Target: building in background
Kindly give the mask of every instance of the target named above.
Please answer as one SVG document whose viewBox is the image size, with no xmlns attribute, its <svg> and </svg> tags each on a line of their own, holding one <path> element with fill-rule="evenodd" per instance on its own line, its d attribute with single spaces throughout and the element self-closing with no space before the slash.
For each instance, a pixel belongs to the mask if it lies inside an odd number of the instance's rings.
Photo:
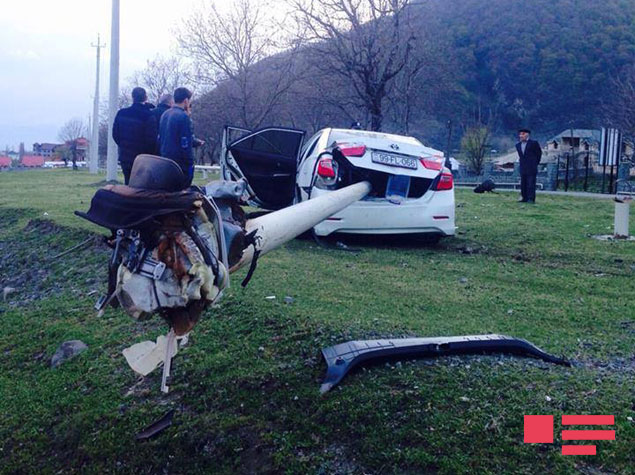
<svg viewBox="0 0 635 475">
<path fill-rule="evenodd" d="M 26 154 L 21 157 L 20 165 L 24 167 L 32 168 L 37 167 L 43 167 L 45 162 L 44 157 L 36 155 L 26 155 Z"/>
<path fill-rule="evenodd" d="M 45 143 L 33 143 L 33 155 L 40 156 L 47 158 L 51 158 L 54 157 L 58 148 L 63 146 L 65 144 Z"/>
<path fill-rule="evenodd" d="M 601 133 L 600 129 L 565 129 L 559 134 L 548 140 L 546 144 L 543 148 L 543 163 L 566 159 L 567 155 L 571 156 L 572 149 L 573 147 L 573 155 L 579 163 L 585 163 L 588 157 L 589 165 L 597 172 L 602 170 L 599 164 Z M 620 154 L 621 159 L 632 160 L 634 153 L 633 141 L 631 139 L 624 137 L 622 143 L 622 148 Z"/>
<path fill-rule="evenodd" d="M 543 149 L 543 161 L 548 162 L 557 160 L 558 157 L 562 158 L 571 153 L 573 148 L 573 154 L 576 158 L 580 157 L 584 157 L 588 154 L 591 164 L 597 163 L 599 151 L 601 135 L 601 131 L 597 129 L 566 129 L 559 134 L 549 139 Z"/>
</svg>

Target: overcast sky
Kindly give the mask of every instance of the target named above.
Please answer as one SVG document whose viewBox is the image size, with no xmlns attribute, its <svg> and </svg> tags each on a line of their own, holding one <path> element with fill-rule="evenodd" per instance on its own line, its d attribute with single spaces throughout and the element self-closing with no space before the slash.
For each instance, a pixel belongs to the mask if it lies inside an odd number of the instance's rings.
<svg viewBox="0 0 635 475">
<path fill-rule="evenodd" d="M 91 113 L 95 79 L 95 49 L 91 47 L 99 32 L 107 47 L 102 50 L 101 98 L 107 98 L 110 36 L 111 0 L 2 0 L 0 11 L 0 87 L 5 103 L 0 120 L 0 150 L 7 145 L 17 148 L 20 142 L 24 142 L 27 150 L 31 149 L 33 142 L 57 142 L 57 132 L 64 122 L 76 116 L 86 121 Z M 168 55 L 174 52 L 173 27 L 201 0 L 120 0 L 121 7 L 120 18 L 120 86 L 135 71 L 144 67 L 146 61 L 158 54 Z"/>
</svg>

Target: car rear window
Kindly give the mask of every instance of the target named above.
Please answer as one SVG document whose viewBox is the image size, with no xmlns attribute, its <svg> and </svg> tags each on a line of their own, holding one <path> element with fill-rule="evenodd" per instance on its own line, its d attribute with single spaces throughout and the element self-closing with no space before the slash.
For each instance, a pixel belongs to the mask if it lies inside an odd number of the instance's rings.
<svg viewBox="0 0 635 475">
<path fill-rule="evenodd" d="M 421 146 L 423 145 L 420 141 L 413 137 L 382 133 L 383 132 L 375 132 L 359 130 L 351 130 L 333 129 L 330 133 L 328 141 L 329 146 L 335 142 L 350 142 L 359 141 L 363 142 L 364 138 L 377 139 L 417 146 Z"/>
<path fill-rule="evenodd" d="M 319 138 L 322 132 L 318 132 L 307 141 L 305 143 L 302 148 L 300 155 L 303 158 L 312 154 L 319 140 Z M 310 145 L 310 149 L 307 153 L 307 147 L 309 147 Z"/>
</svg>

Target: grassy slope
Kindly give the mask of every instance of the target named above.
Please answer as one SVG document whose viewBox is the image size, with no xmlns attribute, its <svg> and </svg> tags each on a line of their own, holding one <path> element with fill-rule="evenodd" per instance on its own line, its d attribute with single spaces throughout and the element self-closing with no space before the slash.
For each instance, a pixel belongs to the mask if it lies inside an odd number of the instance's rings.
<svg viewBox="0 0 635 475">
<path fill-rule="evenodd" d="M 140 381 L 127 366 L 120 352 L 128 346 L 166 331 L 159 318 L 140 325 L 113 309 L 99 320 L 94 315 L 92 290 L 103 291 L 106 249 L 95 244 L 63 259 L 45 261 L 98 229 L 72 216 L 73 209 L 86 209 L 94 190 L 95 176 L 65 170 L 0 173 L 0 285 L 19 288 L 0 308 L 0 471 L 169 471 L 234 471 L 340 472 L 569 472 L 577 469 L 628 472 L 635 464 L 635 427 L 626 418 L 635 416 L 635 245 L 597 242 L 587 235 L 609 233 L 612 223 L 612 202 L 540 196 L 538 206 L 519 205 L 512 194 L 478 196 L 465 191 L 457 192 L 459 234 L 432 249 L 397 241 L 362 243 L 361 254 L 322 249 L 307 241 L 295 241 L 261 260 L 256 275 L 245 291 L 235 283 L 218 309 L 210 310 L 192 334 L 191 344 L 177 356 L 170 395 L 160 395 L 160 371 Z M 319 349 L 348 339 L 408 335 L 432 336 L 495 332 L 526 338 L 549 351 L 565 354 L 578 362 L 571 370 L 525 359 L 488 356 L 426 360 L 373 367 L 353 373 L 337 388 L 323 397 L 317 391 L 324 369 Z M 599 442 L 598 457 L 562 457 L 558 447 L 522 444 L 523 414 L 616 414 L 617 442 Z M 152 442 L 135 443 L 134 433 L 170 408 L 177 408 L 176 424 Z M 59 342 L 81 338 L 90 349 L 54 371 L 47 365 Z M 62 228 L 41 220 L 44 212 Z M 290 306 L 281 302 L 286 294 L 296 299 Z"/>
</svg>

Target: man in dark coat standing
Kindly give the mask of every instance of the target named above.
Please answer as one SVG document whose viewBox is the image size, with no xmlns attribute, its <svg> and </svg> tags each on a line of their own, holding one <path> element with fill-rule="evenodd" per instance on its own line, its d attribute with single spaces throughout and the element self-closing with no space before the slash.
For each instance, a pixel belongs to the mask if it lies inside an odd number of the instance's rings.
<svg viewBox="0 0 635 475">
<path fill-rule="evenodd" d="M 133 104 L 129 107 L 119 110 L 114 121 L 112 135 L 119 148 L 119 161 L 123 172 L 126 186 L 129 182 L 130 174 L 136 156 L 142 154 L 157 154 L 157 141 L 158 127 L 152 105 L 147 103 L 147 95 L 145 89 L 136 86 L 132 91 Z"/>
<path fill-rule="evenodd" d="M 190 117 L 191 111 L 191 102 L 192 92 L 181 86 L 174 91 L 174 106 L 162 114 L 159 129 L 159 141 L 160 155 L 173 160 L 180 166 L 184 174 L 185 179 L 183 184 L 183 188 L 189 187 L 192 182 L 194 170 L 194 155 L 193 148 L 205 143 L 195 138 L 193 134 L 192 122 Z"/>
<path fill-rule="evenodd" d="M 537 141 L 529 139 L 530 133 L 530 129 L 519 129 L 519 137 L 520 141 L 515 145 L 519 156 L 521 180 L 521 197 L 518 202 L 535 203 L 537 167 L 540 162 L 542 154 L 542 150 L 540 145 Z"/>
<path fill-rule="evenodd" d="M 157 127 L 160 123 L 160 120 L 164 112 L 171 108 L 174 104 L 174 102 L 172 94 L 163 94 L 160 98 L 156 108 L 152 111 L 157 123 Z"/>
</svg>

